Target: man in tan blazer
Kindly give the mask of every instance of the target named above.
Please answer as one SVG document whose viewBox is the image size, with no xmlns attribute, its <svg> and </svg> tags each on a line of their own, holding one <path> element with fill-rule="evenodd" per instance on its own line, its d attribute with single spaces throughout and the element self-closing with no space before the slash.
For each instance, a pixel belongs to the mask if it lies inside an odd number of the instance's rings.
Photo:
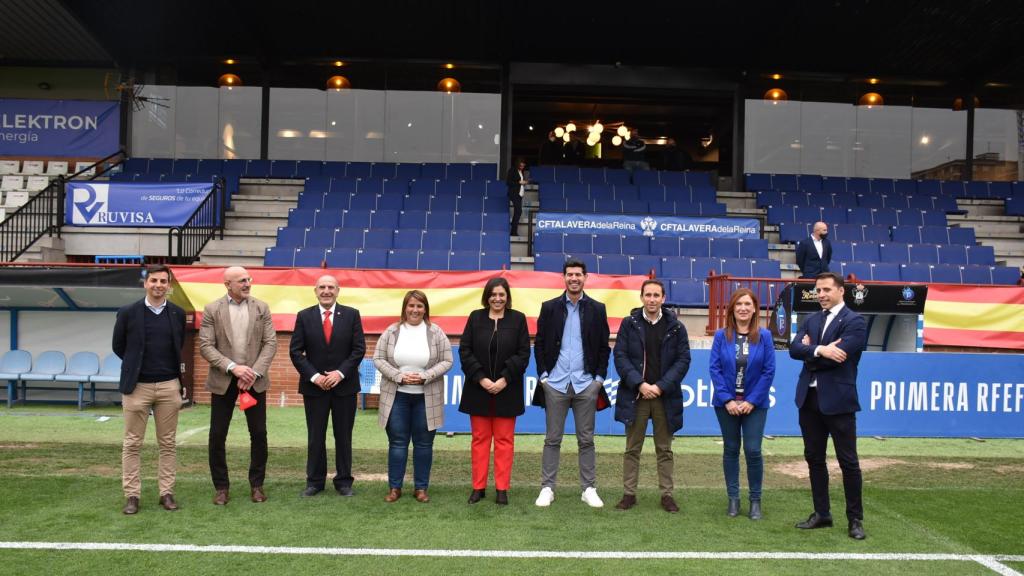
<svg viewBox="0 0 1024 576">
<path fill-rule="evenodd" d="M 266 424 L 266 391 L 269 386 L 269 369 L 277 348 L 276 334 L 268 304 L 250 296 L 252 279 L 243 267 L 230 267 L 225 270 L 223 279 L 228 293 L 207 305 L 204 309 L 199 337 L 201 355 L 210 363 L 206 386 L 211 393 L 211 416 L 209 438 L 209 462 L 215 491 L 214 505 L 226 505 L 229 500 L 229 477 L 225 454 L 225 443 L 239 391 L 247 391 L 258 403 L 245 411 L 251 443 L 249 478 L 252 502 L 262 502 L 267 499 L 263 487 L 268 451 Z"/>
</svg>

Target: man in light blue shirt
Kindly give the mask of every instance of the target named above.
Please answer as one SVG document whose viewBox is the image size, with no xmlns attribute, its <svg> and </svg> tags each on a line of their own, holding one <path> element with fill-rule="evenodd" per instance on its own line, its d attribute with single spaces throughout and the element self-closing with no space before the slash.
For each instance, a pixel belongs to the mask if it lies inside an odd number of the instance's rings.
<svg viewBox="0 0 1024 576">
<path fill-rule="evenodd" d="M 542 461 L 542 488 L 535 504 L 546 508 L 553 501 L 565 422 L 569 409 L 573 411 L 579 454 L 580 481 L 582 490 L 581 499 L 592 507 L 602 507 L 603 503 L 596 492 L 596 457 L 593 439 L 596 410 L 609 405 L 603 385 L 610 355 L 608 322 L 605 306 L 582 292 L 587 276 L 585 263 L 571 259 L 562 266 L 566 290 L 562 295 L 543 303 L 538 317 L 535 350 L 537 369 L 541 381 L 533 402 L 546 408 L 546 433 Z"/>
</svg>

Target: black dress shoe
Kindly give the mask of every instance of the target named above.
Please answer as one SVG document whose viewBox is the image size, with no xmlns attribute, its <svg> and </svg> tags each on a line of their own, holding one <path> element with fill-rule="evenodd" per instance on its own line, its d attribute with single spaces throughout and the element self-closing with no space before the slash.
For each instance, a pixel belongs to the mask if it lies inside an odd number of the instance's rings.
<svg viewBox="0 0 1024 576">
<path fill-rule="evenodd" d="M 833 527 L 833 521 L 831 517 L 822 516 L 815 512 L 810 515 L 807 520 L 796 524 L 795 527 L 799 529 L 813 529 L 829 527 Z"/>
<path fill-rule="evenodd" d="M 740 502 L 738 498 L 730 498 L 728 502 L 727 512 L 727 516 L 734 517 L 738 516 L 740 509 Z"/>
<path fill-rule="evenodd" d="M 122 512 L 126 515 L 133 515 L 137 513 L 139 509 L 139 497 L 132 496 L 127 498 Z"/>
<path fill-rule="evenodd" d="M 316 495 L 321 492 L 323 488 L 312 486 L 307 486 L 300 495 L 302 497 L 311 497 Z"/>
<path fill-rule="evenodd" d="M 336 487 L 336 492 L 341 496 L 346 497 L 350 497 L 354 496 L 354 492 L 351 486 L 342 486 L 340 487 Z"/>
<path fill-rule="evenodd" d="M 863 528 L 861 520 L 851 520 L 849 523 L 849 527 L 848 531 L 849 537 L 858 540 L 862 540 L 866 538 L 866 535 Z"/>
<path fill-rule="evenodd" d="M 749 519 L 754 520 L 759 520 L 762 518 L 761 503 L 760 501 L 750 501 Z"/>
<path fill-rule="evenodd" d="M 485 489 L 474 489 L 471 493 L 468 499 L 468 504 L 474 504 L 482 500 L 485 496 Z"/>
<path fill-rule="evenodd" d="M 501 505 L 508 505 L 508 490 L 496 490 L 496 504 Z"/>
</svg>

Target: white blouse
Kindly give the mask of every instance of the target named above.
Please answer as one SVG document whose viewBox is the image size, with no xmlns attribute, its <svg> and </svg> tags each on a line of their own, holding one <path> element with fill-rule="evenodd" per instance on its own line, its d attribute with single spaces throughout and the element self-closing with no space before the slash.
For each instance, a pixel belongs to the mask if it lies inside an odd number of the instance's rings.
<svg viewBox="0 0 1024 576">
<path fill-rule="evenodd" d="M 394 361 L 402 373 L 422 373 L 426 370 L 430 354 L 426 322 L 413 326 L 404 323 L 400 325 L 398 337 L 395 344 L 394 353 Z M 412 394 L 424 394 L 424 387 L 420 385 L 405 385 L 400 384 L 397 391 Z"/>
</svg>

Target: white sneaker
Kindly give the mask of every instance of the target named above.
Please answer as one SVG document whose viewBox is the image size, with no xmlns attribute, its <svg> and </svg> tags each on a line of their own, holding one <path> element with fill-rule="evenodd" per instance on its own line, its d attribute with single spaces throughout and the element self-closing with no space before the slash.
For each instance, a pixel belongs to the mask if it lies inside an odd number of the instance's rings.
<svg viewBox="0 0 1024 576">
<path fill-rule="evenodd" d="M 553 491 L 550 487 L 543 487 L 540 492 L 540 493 L 535 502 L 535 505 L 539 507 L 548 507 L 552 503 L 555 498 L 555 495 Z"/>
<path fill-rule="evenodd" d="M 581 500 L 586 503 L 591 507 L 596 508 L 600 508 L 604 506 L 604 504 L 594 487 L 588 487 L 582 492 Z"/>
</svg>

